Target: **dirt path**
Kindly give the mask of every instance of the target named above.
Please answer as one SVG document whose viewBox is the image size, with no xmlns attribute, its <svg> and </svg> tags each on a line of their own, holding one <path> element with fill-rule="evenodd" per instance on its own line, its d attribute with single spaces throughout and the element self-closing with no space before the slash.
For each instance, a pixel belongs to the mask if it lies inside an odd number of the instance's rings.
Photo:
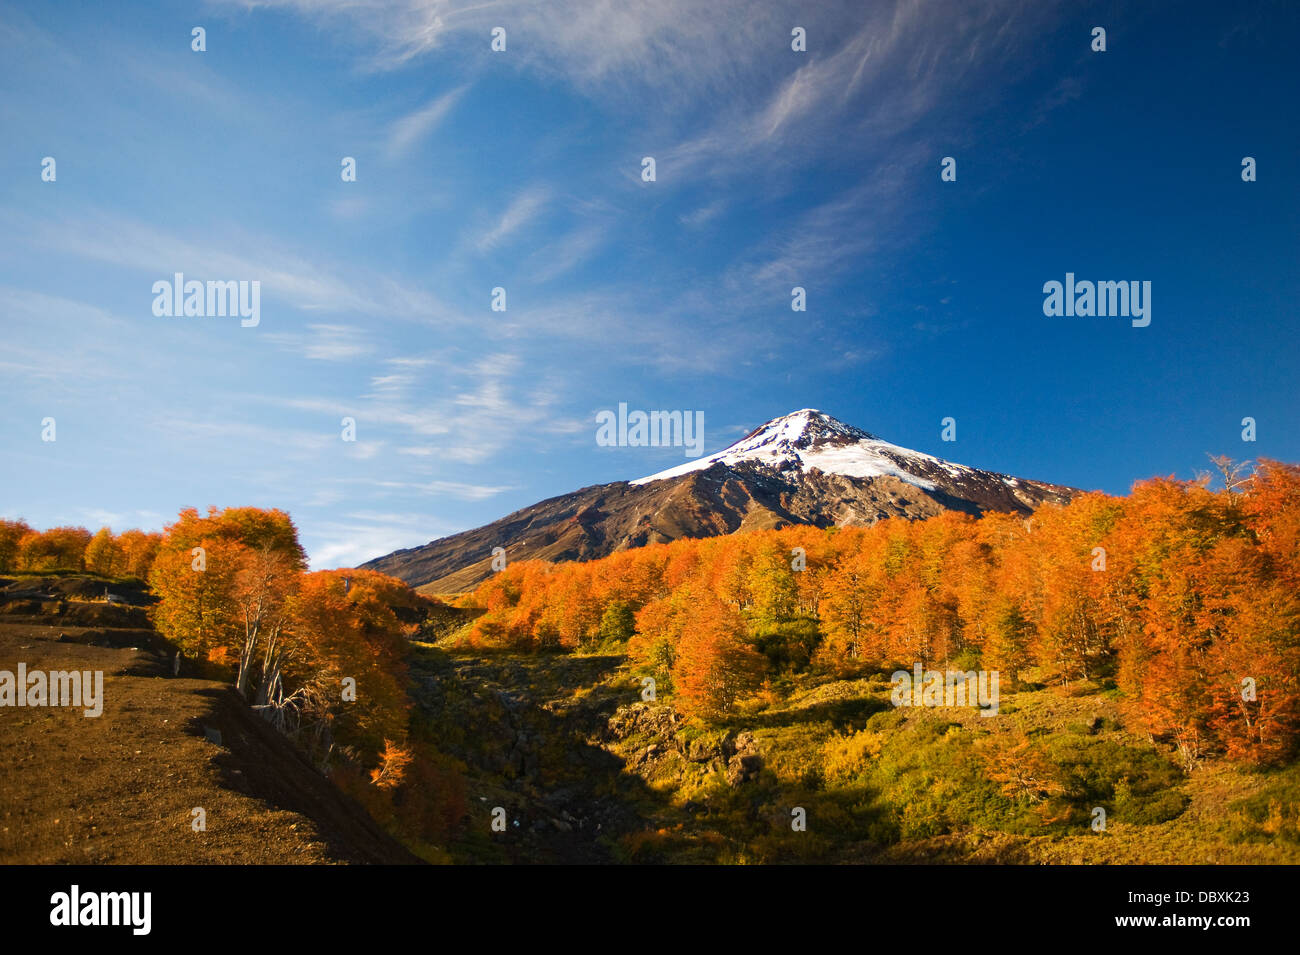
<svg viewBox="0 0 1300 955">
<path fill-rule="evenodd" d="M 63 626 L 44 617 L 0 616 L 0 669 L 15 672 L 20 661 L 32 670 L 103 670 L 105 699 L 102 717 L 86 718 L 81 709 L 57 707 L 0 708 L 0 863 L 238 864 L 407 863 L 418 861 L 329 783 L 290 744 L 248 710 L 229 687 L 215 681 L 172 676 L 163 651 L 150 631 Z M 206 831 L 193 831 L 193 809 L 206 811 Z M 220 733 L 220 744 L 208 739 L 204 727 Z"/>
</svg>

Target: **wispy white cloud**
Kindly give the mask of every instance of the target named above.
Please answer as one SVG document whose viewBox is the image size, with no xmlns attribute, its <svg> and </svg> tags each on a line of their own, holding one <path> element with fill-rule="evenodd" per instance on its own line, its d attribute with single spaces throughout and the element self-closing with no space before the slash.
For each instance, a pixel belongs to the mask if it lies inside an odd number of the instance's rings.
<svg viewBox="0 0 1300 955">
<path fill-rule="evenodd" d="M 384 359 L 385 363 L 404 368 L 423 368 L 438 364 L 437 358 L 427 357 L 397 356 Z"/>
<path fill-rule="evenodd" d="M 410 490 L 425 494 L 452 498 L 465 501 L 475 501 L 484 500 L 515 488 L 511 486 L 484 485 L 462 482 L 436 480 L 425 482 L 416 482 L 393 480 L 374 481 L 376 486 L 388 489 Z"/>
<path fill-rule="evenodd" d="M 311 529 L 303 535 L 304 543 L 311 557 L 311 569 L 318 570 L 339 567 L 352 567 L 395 550 L 427 543 L 430 539 L 465 529 L 427 513 L 390 513 L 361 511 L 347 514 L 341 518 L 336 515 L 322 515 L 311 523 Z"/>
<path fill-rule="evenodd" d="M 492 27 L 506 26 L 509 52 L 502 62 L 564 77 L 582 90 L 603 95 L 635 95 L 651 89 L 677 100 L 689 100 L 703 89 L 743 82 L 742 73 L 758 51 L 778 51 L 789 41 L 789 13 L 779 4 L 737 0 L 713 0 L 705 11 L 696 0 L 662 0 L 641 4 L 617 4 L 602 0 L 572 0 L 562 3 L 540 4 L 525 0 L 225 0 L 230 5 L 252 9 L 271 6 L 293 9 L 303 16 L 331 26 L 350 39 L 362 38 L 368 67 L 393 70 L 434 51 L 454 52 L 458 44 L 478 41 L 486 50 Z"/>
<path fill-rule="evenodd" d="M 140 351 L 140 345 L 130 342 L 131 327 L 124 319 L 103 308 L 64 297 L 8 286 L 0 286 L 0 306 L 5 318 L 5 348 L 0 354 L 0 364 L 11 376 L 20 376 L 38 385 L 47 396 L 81 386 L 101 389 L 106 381 L 122 381 L 131 378 L 131 364 L 126 359 Z"/>
<path fill-rule="evenodd" d="M 970 5 L 938 0 L 900 0 L 867 6 L 853 0 L 826 0 L 813 8 L 777 0 L 712 0 L 705 13 L 696 0 L 667 0 L 635 5 L 583 0 L 543 4 L 520 0 L 226 0 L 249 9 L 277 5 L 334 28 L 368 49 L 373 67 L 396 68 L 428 54 L 458 55 L 466 66 L 476 64 L 467 44 L 487 44 L 491 28 L 505 25 L 510 39 L 507 53 L 493 62 L 561 79 L 593 99 L 623 107 L 653 101 L 659 116 L 670 115 L 662 107 L 711 103 L 718 119 L 680 140 L 665 155 L 679 177 L 696 165 L 736 160 L 755 150 L 770 149 L 786 162 L 797 161 L 848 135 L 878 136 L 896 133 L 969 79 L 972 70 L 1013 60 L 1042 10 L 1025 0 Z M 394 127 L 389 148 L 399 152 L 443 119 L 461 91 L 455 89 L 405 117 Z M 807 53 L 790 50 L 790 30 L 797 24 L 808 31 Z M 652 119 L 644 129 L 648 136 L 662 136 L 669 128 Z"/>
<path fill-rule="evenodd" d="M 392 124 L 387 145 L 389 156 L 395 158 L 404 155 L 420 140 L 429 135 L 448 115 L 464 93 L 466 86 L 460 86 L 439 96 L 420 108 L 401 117 Z"/>
<path fill-rule="evenodd" d="M 771 289 L 788 295 L 790 285 L 808 285 L 831 278 L 850 268 L 863 268 L 869 255 L 885 243 L 895 244 L 899 241 L 895 234 L 909 212 L 915 213 L 919 206 L 895 185 L 903 167 L 920 160 L 919 154 L 900 156 L 899 164 L 881 169 L 882 174 L 802 213 L 785 235 L 765 237 L 750 254 L 734 265 L 725 281 L 739 293 L 745 289 Z"/>
<path fill-rule="evenodd" d="M 508 450 L 534 444 L 540 435 L 562 428 L 557 411 L 564 396 L 526 365 L 520 355 L 510 352 L 490 352 L 473 361 L 437 360 L 422 356 L 384 361 L 411 361 L 418 367 L 438 367 L 436 391 L 415 387 L 401 375 L 382 375 L 372 379 L 370 392 L 355 399 L 325 397 L 264 395 L 254 400 L 333 421 L 345 415 L 356 418 L 359 433 L 385 436 L 396 455 L 436 462 L 439 469 L 480 464 Z M 448 481 L 448 489 L 457 483 L 439 473 L 434 478 Z"/>
<path fill-rule="evenodd" d="M 369 382 L 373 391 L 371 397 L 382 394 L 391 394 L 400 392 L 411 386 L 415 380 L 415 376 L 408 374 L 386 374 L 388 375 L 373 376 Z"/>
<path fill-rule="evenodd" d="M 337 362 L 353 360 L 373 353 L 376 347 L 372 333 L 353 326 L 330 324 L 307 324 L 305 332 L 267 332 L 264 337 L 269 341 L 295 351 L 306 359 Z"/>
<path fill-rule="evenodd" d="M 456 482 L 440 481 L 434 481 L 422 486 L 424 490 L 437 495 L 445 495 L 464 500 L 484 500 L 514 488 L 507 486 L 500 486 L 478 485 Z"/>
<path fill-rule="evenodd" d="M 200 417 L 191 413 L 176 412 L 159 414 L 140 424 L 160 438 L 165 437 L 171 446 L 199 445 L 207 449 L 219 447 L 237 455 L 252 451 L 281 458 L 292 456 L 300 460 L 321 460 L 326 452 L 347 447 L 336 430 L 295 428 L 282 425 L 269 425 L 215 415 Z"/>
<path fill-rule="evenodd" d="M 678 221 L 689 228 L 696 229 L 701 228 L 718 217 L 725 208 L 726 204 L 723 200 L 715 200 L 679 216 Z"/>
<path fill-rule="evenodd" d="M 385 446 L 386 442 L 380 441 L 352 441 L 345 443 L 346 453 L 349 457 L 358 460 L 369 460 L 377 457 Z"/>
<path fill-rule="evenodd" d="M 569 272 L 588 260 L 602 247 L 608 236 L 608 227 L 602 224 L 583 226 L 551 242 L 543 249 L 529 257 L 528 265 L 532 270 L 532 280 L 538 283 L 549 282 Z"/>
<path fill-rule="evenodd" d="M 492 227 L 483 232 L 474 243 L 480 252 L 491 250 L 506 241 L 537 218 L 549 201 L 548 191 L 541 188 L 532 188 L 522 192 L 514 198 Z"/>
<path fill-rule="evenodd" d="M 156 279 L 171 279 L 173 272 L 183 272 L 188 278 L 260 281 L 264 315 L 266 301 L 272 297 L 299 309 L 358 313 L 413 320 L 444 326 L 471 324 L 468 318 L 423 289 L 388 275 L 378 275 L 337 262 L 315 262 L 265 237 L 231 233 L 224 241 L 207 236 L 197 241 L 125 218 L 91 210 L 86 210 L 76 219 L 35 219 L 14 214 L 12 222 L 28 230 L 29 242 L 58 252 L 136 270 L 147 275 L 140 298 L 145 307 L 152 301 L 151 282 Z"/>
<path fill-rule="evenodd" d="M 746 98 L 744 108 L 715 111 L 719 119 L 665 151 L 665 162 L 680 179 L 701 171 L 715 175 L 728 174 L 742 158 L 779 167 L 797 166 L 826 155 L 827 143 L 835 143 L 837 151 L 861 157 L 851 146 L 866 145 L 885 152 L 893 140 L 943 104 L 964 98 L 980 71 L 996 71 L 1015 59 L 1033 33 L 1023 21 L 1044 15 L 1020 0 L 996 5 L 960 5 L 937 0 L 892 3 L 860 8 L 843 21 L 855 25 L 842 36 L 810 33 L 810 52 L 799 64 Z"/>
</svg>

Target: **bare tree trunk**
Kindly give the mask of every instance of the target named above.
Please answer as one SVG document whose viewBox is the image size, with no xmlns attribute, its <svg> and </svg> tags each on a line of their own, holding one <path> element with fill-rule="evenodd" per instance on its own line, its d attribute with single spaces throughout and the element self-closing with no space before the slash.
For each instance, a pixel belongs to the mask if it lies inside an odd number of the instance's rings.
<svg viewBox="0 0 1300 955">
<path fill-rule="evenodd" d="M 271 634 L 267 641 L 263 657 L 261 681 L 257 696 L 257 704 L 262 705 L 279 706 L 282 702 L 283 693 L 281 675 L 283 657 L 278 638 L 279 634 L 277 627 Z"/>
<path fill-rule="evenodd" d="M 240 655 L 239 667 L 237 677 L 236 687 L 241 696 L 247 698 L 251 676 L 251 662 L 258 638 L 260 621 L 253 621 L 250 626 L 246 624 L 246 637 Z"/>
</svg>

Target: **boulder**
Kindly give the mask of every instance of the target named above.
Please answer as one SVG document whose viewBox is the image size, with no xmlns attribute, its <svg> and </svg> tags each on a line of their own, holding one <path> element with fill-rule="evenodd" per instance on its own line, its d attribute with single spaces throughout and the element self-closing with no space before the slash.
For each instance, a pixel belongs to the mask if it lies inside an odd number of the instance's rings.
<svg viewBox="0 0 1300 955">
<path fill-rule="evenodd" d="M 696 737 L 689 742 L 685 748 L 685 758 L 692 762 L 705 763 L 721 757 L 723 754 L 720 745 L 715 741 L 702 737 Z"/>
<path fill-rule="evenodd" d="M 727 772 L 726 776 L 728 784 L 733 787 L 755 780 L 762 768 L 762 758 L 754 752 L 748 754 L 739 754 L 732 756 L 727 765 Z"/>
</svg>

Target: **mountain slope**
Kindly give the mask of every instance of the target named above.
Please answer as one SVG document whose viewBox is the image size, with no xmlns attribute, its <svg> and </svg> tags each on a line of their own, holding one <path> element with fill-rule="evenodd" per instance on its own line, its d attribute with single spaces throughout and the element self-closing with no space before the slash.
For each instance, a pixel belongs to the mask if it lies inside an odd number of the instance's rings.
<svg viewBox="0 0 1300 955">
<path fill-rule="evenodd" d="M 926 518 L 947 509 L 977 514 L 987 511 L 1028 512 L 1044 502 L 1064 503 L 1079 492 L 1075 489 L 979 470 L 895 445 L 813 409 L 804 409 L 768 422 L 722 451 L 640 479 L 593 486 L 539 502 L 482 527 L 396 552 L 361 565 L 394 576 L 432 592 L 450 593 L 468 589 L 490 575 L 492 548 L 504 546 L 508 559 L 587 560 L 644 544 L 798 524 L 821 526 L 867 525 L 889 517 Z"/>
</svg>

